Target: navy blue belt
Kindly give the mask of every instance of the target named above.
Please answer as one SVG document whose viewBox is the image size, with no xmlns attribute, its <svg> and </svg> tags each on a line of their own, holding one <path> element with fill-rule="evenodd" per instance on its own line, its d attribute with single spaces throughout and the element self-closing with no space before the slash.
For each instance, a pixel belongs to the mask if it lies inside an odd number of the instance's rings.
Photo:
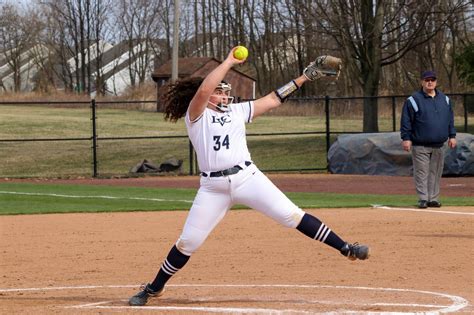
<svg viewBox="0 0 474 315">
<path fill-rule="evenodd" d="M 244 168 L 240 167 L 242 166 L 236 165 L 232 167 L 224 170 L 207 173 L 203 172 L 200 174 L 204 177 L 218 177 L 232 175 L 237 173 Z M 247 166 L 247 167 L 253 163 L 249 161 L 245 161 L 245 166 Z"/>
</svg>

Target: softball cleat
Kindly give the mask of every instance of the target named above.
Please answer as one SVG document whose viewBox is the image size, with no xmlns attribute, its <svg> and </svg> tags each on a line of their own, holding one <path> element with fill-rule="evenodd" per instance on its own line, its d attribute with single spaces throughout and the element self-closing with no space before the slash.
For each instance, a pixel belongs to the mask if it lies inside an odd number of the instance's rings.
<svg viewBox="0 0 474 315">
<path fill-rule="evenodd" d="M 370 255 L 369 251 L 369 247 L 365 245 L 361 245 L 357 242 L 352 244 L 348 243 L 345 244 L 340 251 L 342 255 L 346 256 L 348 259 L 353 260 L 360 259 L 358 260 L 363 260 L 368 259 Z"/>
<path fill-rule="evenodd" d="M 149 284 L 141 286 L 141 291 L 129 299 L 129 305 L 134 306 L 143 306 L 147 303 L 149 298 L 152 298 L 161 296 L 164 292 L 164 287 L 160 290 L 156 291 L 154 291 L 150 288 L 150 284 Z"/>
</svg>

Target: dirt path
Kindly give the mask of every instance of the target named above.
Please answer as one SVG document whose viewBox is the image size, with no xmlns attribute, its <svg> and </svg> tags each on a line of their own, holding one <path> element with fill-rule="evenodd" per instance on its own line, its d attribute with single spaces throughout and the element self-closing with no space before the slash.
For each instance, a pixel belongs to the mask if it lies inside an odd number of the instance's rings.
<svg viewBox="0 0 474 315">
<path fill-rule="evenodd" d="M 393 176 L 346 175 L 310 174 L 268 174 L 268 177 L 279 187 L 284 191 L 293 192 L 303 192 L 307 191 L 318 192 L 352 193 L 357 194 L 415 194 L 413 179 L 411 177 Z M 112 179 L 79 179 L 65 180 L 43 179 L 24 180 L 18 179 L 8 181 L 21 181 L 45 183 L 45 182 L 56 183 L 79 184 L 110 185 L 132 186 L 145 187 L 161 187 L 198 188 L 199 181 L 197 176 L 157 176 L 153 177 Z M 448 177 L 441 180 L 441 196 L 474 196 L 474 177 Z M 0 179 L 0 183 L 6 179 Z"/>
</svg>

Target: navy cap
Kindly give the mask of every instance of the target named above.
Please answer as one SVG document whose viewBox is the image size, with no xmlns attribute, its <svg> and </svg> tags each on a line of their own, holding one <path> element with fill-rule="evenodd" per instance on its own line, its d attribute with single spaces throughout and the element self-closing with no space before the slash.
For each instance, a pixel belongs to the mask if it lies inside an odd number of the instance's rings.
<svg viewBox="0 0 474 315">
<path fill-rule="evenodd" d="M 437 77 L 435 72 L 430 70 L 428 71 L 424 71 L 421 76 L 421 79 L 433 78 L 436 79 Z"/>
</svg>

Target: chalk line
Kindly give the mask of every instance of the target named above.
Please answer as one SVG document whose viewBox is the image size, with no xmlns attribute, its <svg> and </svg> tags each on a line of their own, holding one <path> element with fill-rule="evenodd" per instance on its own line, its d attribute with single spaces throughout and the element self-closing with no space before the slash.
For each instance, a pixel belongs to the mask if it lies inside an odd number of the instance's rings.
<svg viewBox="0 0 474 315">
<path fill-rule="evenodd" d="M 0 194 L 24 195 L 33 196 L 38 196 L 59 197 L 63 198 L 92 199 L 102 199 L 125 200 L 138 200 L 145 201 L 168 202 L 178 202 L 193 203 L 189 200 L 177 200 L 167 199 L 153 198 L 131 197 L 125 197 L 107 196 L 101 195 L 97 196 L 63 195 L 65 194 L 42 193 L 15 192 L 13 191 L 0 191 Z"/>
<path fill-rule="evenodd" d="M 407 208 L 391 207 L 380 205 L 372 205 L 372 208 L 388 210 L 399 211 L 406 211 L 421 212 L 425 212 L 443 214 L 449 214 L 466 215 L 473 216 L 474 214 L 474 213 L 466 212 L 447 211 L 441 210 L 420 209 L 412 208 Z"/>
<path fill-rule="evenodd" d="M 353 286 L 309 285 L 276 284 L 262 285 L 235 285 L 229 284 L 225 285 L 207 284 L 182 284 L 180 285 L 169 285 L 169 287 L 201 287 L 224 288 L 274 288 L 307 289 L 322 289 L 359 290 L 395 292 L 405 292 L 419 294 L 431 295 L 437 297 L 443 297 L 451 301 L 451 305 L 418 304 L 414 303 L 360 303 L 362 302 L 351 303 L 351 305 L 368 306 L 393 306 L 427 308 L 432 308 L 424 312 L 388 312 L 380 311 L 374 312 L 347 310 L 341 311 L 345 313 L 360 314 L 429 314 L 450 313 L 459 311 L 470 304 L 467 300 L 459 296 L 436 292 L 410 289 Z M 235 307 L 201 307 L 179 306 L 145 306 L 141 307 L 105 305 L 116 301 L 103 301 L 99 302 L 68 306 L 64 308 L 85 309 L 117 309 L 150 310 L 187 311 L 220 313 L 284 314 L 292 313 L 299 314 L 314 314 L 314 311 L 310 312 L 302 310 L 292 309 L 241 308 Z M 138 285 L 86 285 L 84 286 L 68 286 L 36 288 L 10 288 L 0 289 L 0 293 L 13 292 L 26 292 L 60 290 L 67 290 L 111 288 L 138 288 Z M 335 304 L 340 304 L 342 303 L 331 301 L 315 301 L 301 300 L 306 303 Z M 255 298 L 256 303 L 262 299 Z M 279 301 L 278 298 L 274 301 Z"/>
</svg>

